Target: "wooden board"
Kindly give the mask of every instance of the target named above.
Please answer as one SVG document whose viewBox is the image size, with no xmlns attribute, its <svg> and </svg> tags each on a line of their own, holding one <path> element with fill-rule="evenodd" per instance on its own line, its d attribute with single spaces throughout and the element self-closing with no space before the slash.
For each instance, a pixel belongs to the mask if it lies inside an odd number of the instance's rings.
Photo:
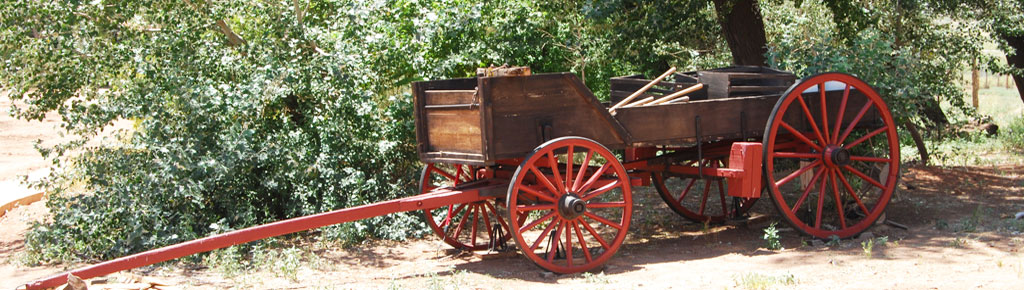
<svg viewBox="0 0 1024 290">
<path fill-rule="evenodd" d="M 677 145 L 687 145 L 696 142 L 699 136 L 702 141 L 732 140 L 746 138 L 758 138 L 762 137 L 772 110 L 780 97 L 779 95 L 739 97 L 694 101 L 684 103 L 620 109 L 615 117 L 629 132 L 632 138 L 629 144 L 633 146 Z M 843 127 L 851 122 L 866 101 L 860 92 L 852 90 L 844 115 Z M 798 130 L 809 131 L 810 126 L 803 112 L 795 103 L 787 112 L 784 120 Z M 827 109 L 830 118 L 837 118 L 842 96 L 842 91 L 831 91 L 826 94 Z M 820 96 L 817 92 L 803 95 L 814 119 L 820 124 L 821 113 L 820 106 Z M 878 111 L 870 110 L 859 125 L 863 127 L 876 128 L 882 123 L 869 121 L 878 119 Z M 697 117 L 700 117 L 698 129 Z M 833 126 L 832 119 L 828 123 Z"/>
<path fill-rule="evenodd" d="M 497 159 L 523 157 L 545 141 L 565 136 L 578 136 L 592 139 L 610 148 L 622 148 L 628 138 L 624 130 L 611 116 L 586 87 L 572 73 L 558 73 L 516 78 L 484 78 L 481 87 L 485 95 L 484 102 L 486 118 L 491 121 L 487 137 L 491 158 Z"/>
<path fill-rule="evenodd" d="M 626 132 L 576 76 L 570 73 L 507 77 L 481 77 L 473 79 L 477 83 L 469 91 L 470 81 L 436 81 L 415 83 L 417 139 L 420 158 L 425 162 L 453 162 L 478 165 L 492 164 L 499 159 L 518 158 L 525 156 L 546 141 L 565 136 L 578 136 L 592 139 L 610 148 L 623 148 L 628 136 Z"/>
</svg>

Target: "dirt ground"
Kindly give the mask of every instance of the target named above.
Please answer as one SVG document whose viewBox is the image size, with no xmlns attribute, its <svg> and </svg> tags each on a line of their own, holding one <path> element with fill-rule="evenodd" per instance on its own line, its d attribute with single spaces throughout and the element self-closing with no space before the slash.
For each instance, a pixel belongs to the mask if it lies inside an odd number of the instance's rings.
<svg viewBox="0 0 1024 290">
<path fill-rule="evenodd" d="M 223 289 L 525 289 L 567 287 L 575 289 L 742 289 L 742 288 L 797 288 L 798 289 L 1014 289 L 1024 285 L 1024 221 L 1013 220 L 1014 212 L 1024 211 L 1024 165 L 1016 164 L 983 167 L 905 167 L 897 194 L 887 210 L 888 219 L 910 227 L 906 230 L 879 224 L 869 230 L 876 240 L 885 236 L 889 242 L 875 245 L 869 255 L 861 243 L 867 239 L 844 240 L 836 244 L 810 241 L 782 225 L 780 229 L 784 250 L 773 251 L 764 248 L 763 228 L 777 218 L 768 199 L 759 201 L 753 212 L 765 218 L 708 228 L 685 221 L 666 207 L 651 187 L 636 188 L 634 218 L 626 243 L 604 268 L 592 273 L 558 275 L 545 272 L 519 255 L 486 258 L 450 249 L 434 237 L 395 243 L 395 241 L 372 241 L 346 248 L 322 243 L 296 243 L 304 254 L 297 267 L 266 267 L 229 275 L 224 270 L 181 263 L 158 267 L 146 267 L 94 280 L 90 289 L 102 289 L 103 283 L 137 281 L 143 278 L 173 285 L 168 288 Z M 18 258 L 24 252 L 24 236 L 31 222 L 44 220 L 47 210 L 43 201 L 13 210 L 0 219 L 0 289 L 11 289 L 38 278 L 64 271 L 69 265 L 27 267 Z M 8 151 L 10 136 L 32 131 L 21 126 L 46 126 L 46 122 L 19 125 L 19 131 L 2 125 L 3 154 L 0 154 L 2 180 L 35 166 L 31 158 L 14 158 L 16 150 Z"/>
</svg>

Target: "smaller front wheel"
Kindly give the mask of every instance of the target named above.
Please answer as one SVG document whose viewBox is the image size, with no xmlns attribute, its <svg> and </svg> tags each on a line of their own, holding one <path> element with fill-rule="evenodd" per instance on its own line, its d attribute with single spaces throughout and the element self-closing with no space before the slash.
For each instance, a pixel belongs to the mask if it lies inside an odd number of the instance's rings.
<svg viewBox="0 0 1024 290">
<path fill-rule="evenodd" d="M 632 212 L 632 202 L 629 178 L 623 166 L 609 150 L 594 141 L 578 137 L 563 137 L 542 144 L 522 162 L 513 177 L 508 193 L 509 220 L 513 238 L 525 256 L 542 268 L 559 273 L 573 273 L 591 270 L 607 262 L 621 246 L 628 230 Z"/>
<path fill-rule="evenodd" d="M 428 226 L 446 243 L 455 248 L 473 251 L 482 250 L 505 244 L 509 238 L 509 230 L 502 204 L 492 199 L 476 202 L 450 205 L 423 211 Z M 426 194 L 437 188 L 444 187 L 451 187 L 464 183 L 477 180 L 476 172 L 479 168 L 461 164 L 432 164 L 427 165 L 422 172 L 420 184 L 420 194 Z"/>
</svg>

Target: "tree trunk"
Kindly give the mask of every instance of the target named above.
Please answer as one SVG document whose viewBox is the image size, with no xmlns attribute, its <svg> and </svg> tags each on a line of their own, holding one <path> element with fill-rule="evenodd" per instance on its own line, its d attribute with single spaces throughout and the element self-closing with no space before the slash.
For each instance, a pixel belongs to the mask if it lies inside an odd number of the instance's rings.
<svg viewBox="0 0 1024 290">
<path fill-rule="evenodd" d="M 765 58 L 767 41 L 764 26 L 765 25 L 756 0 L 713 0 L 716 10 L 718 20 L 731 52 L 735 65 L 747 65 L 766 66 Z"/>
<path fill-rule="evenodd" d="M 928 97 L 923 99 L 920 108 L 923 115 L 927 120 L 931 122 L 927 127 L 930 128 L 941 127 L 949 124 L 949 121 L 945 114 L 942 110 L 938 100 L 932 97 Z"/>
<path fill-rule="evenodd" d="M 927 165 L 929 160 L 929 154 L 926 146 L 924 142 L 922 137 L 917 129 L 917 126 L 912 122 L 908 121 L 904 123 L 904 126 L 910 134 L 918 150 L 919 155 L 920 159 L 922 165 Z"/>
<path fill-rule="evenodd" d="M 1001 36 L 1007 43 L 1011 47 L 1016 51 L 1012 54 L 1007 53 L 1006 56 L 1007 62 L 1010 66 L 1019 70 L 1024 70 L 1024 35 L 1011 36 L 1001 35 Z M 1013 74 L 1013 79 L 1016 85 L 1019 95 L 1024 103 L 1024 75 L 1019 71 Z"/>
<path fill-rule="evenodd" d="M 976 64 L 972 70 L 972 103 L 973 107 L 978 108 L 979 104 L 979 97 L 978 97 L 980 86 L 979 71 Z"/>
</svg>

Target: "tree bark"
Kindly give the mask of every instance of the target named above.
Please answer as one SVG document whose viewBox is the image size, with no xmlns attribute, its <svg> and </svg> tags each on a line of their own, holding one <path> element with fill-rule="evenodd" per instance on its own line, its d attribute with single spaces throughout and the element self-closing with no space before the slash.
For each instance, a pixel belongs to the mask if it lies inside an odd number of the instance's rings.
<svg viewBox="0 0 1024 290">
<path fill-rule="evenodd" d="M 908 121 L 904 123 L 904 126 L 910 134 L 918 150 L 922 166 L 923 165 L 927 165 L 929 160 L 929 154 L 926 146 L 924 142 L 922 137 L 917 129 L 917 126 L 913 123 Z"/>
<path fill-rule="evenodd" d="M 716 10 L 718 20 L 731 52 L 735 65 L 747 65 L 766 66 L 767 40 L 764 28 L 765 25 L 756 0 L 713 0 Z"/>
<path fill-rule="evenodd" d="M 1024 35 L 1009 36 L 1005 35 L 1000 35 L 1007 43 L 1011 47 L 1015 50 L 1014 54 L 1007 53 L 1006 56 L 1007 63 L 1013 68 L 1019 69 L 1016 73 L 1012 74 L 1012 77 L 1016 85 L 1019 95 L 1024 103 L 1024 74 L 1019 70 L 1024 70 Z"/>
</svg>

